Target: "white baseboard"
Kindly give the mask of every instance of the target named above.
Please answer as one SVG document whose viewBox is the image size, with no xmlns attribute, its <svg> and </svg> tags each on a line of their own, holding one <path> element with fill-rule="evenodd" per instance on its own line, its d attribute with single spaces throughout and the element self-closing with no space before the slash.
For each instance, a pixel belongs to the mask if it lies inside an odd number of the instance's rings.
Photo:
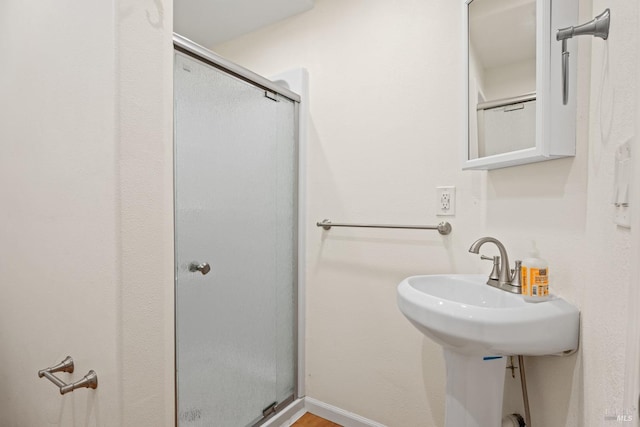
<svg viewBox="0 0 640 427">
<path fill-rule="evenodd" d="M 296 400 L 263 425 L 261 427 L 289 427 L 307 412 L 338 424 L 345 427 L 386 427 L 386 426 L 358 415 L 309 397 L 305 397 Z"/>
<path fill-rule="evenodd" d="M 307 411 L 313 414 L 321 417 L 345 427 L 386 427 L 384 425 L 328 404 L 312 398 L 306 397 L 304 400 L 304 406 Z"/>
</svg>

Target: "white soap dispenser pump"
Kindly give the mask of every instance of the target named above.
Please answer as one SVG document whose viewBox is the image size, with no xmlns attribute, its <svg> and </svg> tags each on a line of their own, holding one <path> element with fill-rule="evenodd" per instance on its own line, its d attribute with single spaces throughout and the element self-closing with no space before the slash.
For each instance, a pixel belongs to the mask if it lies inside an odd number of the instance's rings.
<svg viewBox="0 0 640 427">
<path fill-rule="evenodd" d="M 521 266 L 522 294 L 525 301 L 532 302 L 539 302 L 548 299 L 549 293 L 549 270 L 547 261 L 540 257 L 535 241 L 531 241 L 531 249 L 529 253 L 529 257 L 524 259 Z"/>
</svg>

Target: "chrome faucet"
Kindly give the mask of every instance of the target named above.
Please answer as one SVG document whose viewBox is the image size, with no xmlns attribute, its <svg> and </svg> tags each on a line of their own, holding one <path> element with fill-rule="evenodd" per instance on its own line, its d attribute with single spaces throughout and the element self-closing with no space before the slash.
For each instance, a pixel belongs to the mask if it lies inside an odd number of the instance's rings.
<svg viewBox="0 0 640 427">
<path fill-rule="evenodd" d="M 469 252 L 479 254 L 480 247 L 486 243 L 494 243 L 497 247 L 500 253 L 500 257 L 482 257 L 486 259 L 494 260 L 494 268 L 487 282 L 487 284 L 509 292 L 520 294 L 522 293 L 521 282 L 521 261 L 515 261 L 515 270 L 510 270 L 510 266 L 507 252 L 503 244 L 495 238 L 489 237 L 483 237 L 474 242 L 469 249 Z M 496 271 L 496 264 L 500 263 L 497 273 Z"/>
</svg>

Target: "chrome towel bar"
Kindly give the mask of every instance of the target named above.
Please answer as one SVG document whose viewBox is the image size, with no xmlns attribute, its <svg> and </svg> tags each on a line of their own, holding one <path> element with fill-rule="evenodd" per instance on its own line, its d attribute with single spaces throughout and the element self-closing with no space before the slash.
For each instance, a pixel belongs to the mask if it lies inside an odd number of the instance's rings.
<svg viewBox="0 0 640 427">
<path fill-rule="evenodd" d="M 80 380 L 73 383 L 66 384 L 52 373 L 61 372 L 74 373 L 74 364 L 73 359 L 68 355 L 64 360 L 57 365 L 38 371 L 38 378 L 46 377 L 48 379 L 58 387 L 62 395 L 73 391 L 79 388 L 88 388 L 97 389 L 98 384 L 97 374 L 92 369 Z"/>
<path fill-rule="evenodd" d="M 482 102 L 477 104 L 477 111 L 485 110 L 494 108 L 501 107 L 528 102 L 536 100 L 536 92 L 529 93 L 514 97 Z"/>
<path fill-rule="evenodd" d="M 410 229 L 433 230 L 437 230 L 442 235 L 448 235 L 452 230 L 451 224 L 447 222 L 442 222 L 435 226 L 425 225 L 405 225 L 383 224 L 366 224 L 334 223 L 327 219 L 316 223 L 317 227 L 321 227 L 325 230 L 329 230 L 333 227 L 348 227 L 371 228 L 401 229 Z"/>
</svg>

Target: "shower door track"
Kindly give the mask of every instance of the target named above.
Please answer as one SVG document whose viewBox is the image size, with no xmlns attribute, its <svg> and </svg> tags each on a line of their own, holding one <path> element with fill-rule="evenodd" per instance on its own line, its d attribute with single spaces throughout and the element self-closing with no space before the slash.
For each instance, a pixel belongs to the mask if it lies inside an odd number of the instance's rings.
<svg viewBox="0 0 640 427">
<path fill-rule="evenodd" d="M 267 408 L 266 408 L 264 412 L 264 416 L 254 422 L 246 427 L 257 427 L 261 426 L 269 421 L 274 416 L 287 407 L 295 401 L 295 395 L 291 395 L 281 402 L 275 402 Z"/>
</svg>

